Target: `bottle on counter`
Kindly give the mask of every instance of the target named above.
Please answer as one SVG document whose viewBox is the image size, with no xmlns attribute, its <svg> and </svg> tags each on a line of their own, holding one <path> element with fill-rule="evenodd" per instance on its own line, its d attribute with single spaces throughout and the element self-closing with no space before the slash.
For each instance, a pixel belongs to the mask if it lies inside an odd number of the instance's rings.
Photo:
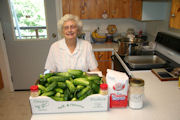
<svg viewBox="0 0 180 120">
<path fill-rule="evenodd" d="M 144 89 L 144 80 L 135 78 L 131 78 L 130 81 L 129 96 L 129 107 L 133 109 L 139 109 L 143 108 L 143 103 Z"/>
<path fill-rule="evenodd" d="M 108 93 L 108 85 L 104 83 L 102 84 L 100 84 L 100 94 L 105 95 L 109 94 Z"/>
<path fill-rule="evenodd" d="M 37 85 L 32 85 L 30 88 L 30 93 L 31 97 L 38 97 L 39 96 L 38 87 Z"/>
</svg>

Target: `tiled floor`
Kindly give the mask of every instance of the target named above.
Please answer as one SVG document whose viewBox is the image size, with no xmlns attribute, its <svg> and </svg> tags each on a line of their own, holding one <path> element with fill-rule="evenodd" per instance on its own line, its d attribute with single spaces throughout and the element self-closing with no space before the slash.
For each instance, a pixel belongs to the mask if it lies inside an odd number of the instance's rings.
<svg viewBox="0 0 180 120">
<path fill-rule="evenodd" d="M 2 90 L 0 90 L 0 120 L 30 120 L 31 116 L 31 110 L 29 100 L 29 95 L 30 95 L 29 91 L 21 91 L 13 92 L 9 92 Z"/>
</svg>

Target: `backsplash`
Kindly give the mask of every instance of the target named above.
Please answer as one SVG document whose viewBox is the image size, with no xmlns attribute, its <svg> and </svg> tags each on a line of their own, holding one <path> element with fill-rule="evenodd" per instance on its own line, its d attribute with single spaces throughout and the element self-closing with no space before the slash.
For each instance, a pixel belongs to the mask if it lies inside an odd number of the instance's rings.
<svg viewBox="0 0 180 120">
<path fill-rule="evenodd" d="M 101 29 L 106 29 L 107 27 L 107 25 L 112 24 L 116 25 L 117 29 L 117 32 L 120 33 L 124 33 L 126 32 L 128 28 L 132 28 L 136 31 L 134 32 L 139 32 L 141 29 L 144 33 L 145 31 L 145 24 L 144 22 L 140 22 L 132 19 L 94 19 L 92 20 L 82 20 L 83 22 L 83 31 L 86 32 L 90 32 L 94 31 L 98 26 Z"/>
</svg>

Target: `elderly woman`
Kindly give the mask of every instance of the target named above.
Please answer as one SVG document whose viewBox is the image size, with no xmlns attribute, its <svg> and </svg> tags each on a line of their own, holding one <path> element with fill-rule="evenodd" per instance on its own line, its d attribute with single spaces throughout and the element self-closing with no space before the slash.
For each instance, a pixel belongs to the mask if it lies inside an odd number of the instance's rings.
<svg viewBox="0 0 180 120">
<path fill-rule="evenodd" d="M 91 44 L 88 41 L 79 39 L 76 37 L 81 33 L 82 29 L 82 23 L 77 16 L 71 15 L 72 14 L 67 14 L 61 18 L 58 22 L 58 30 L 60 34 L 65 38 L 62 39 L 57 41 L 51 45 L 48 56 L 46 61 L 45 68 L 45 69 L 50 71 L 53 72 L 65 72 L 69 69 L 78 69 L 86 72 L 89 71 L 98 71 L 98 65 L 93 52 Z"/>
</svg>

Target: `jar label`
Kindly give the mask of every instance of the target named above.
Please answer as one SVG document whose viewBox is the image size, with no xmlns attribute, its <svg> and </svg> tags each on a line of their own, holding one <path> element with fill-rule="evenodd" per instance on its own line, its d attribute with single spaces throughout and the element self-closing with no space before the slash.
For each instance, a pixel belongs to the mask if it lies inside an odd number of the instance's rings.
<svg viewBox="0 0 180 120">
<path fill-rule="evenodd" d="M 143 94 L 132 94 L 134 95 L 130 95 L 129 102 L 129 106 L 132 108 L 136 108 L 134 109 L 138 108 L 136 109 L 141 108 L 143 107 Z"/>
</svg>

